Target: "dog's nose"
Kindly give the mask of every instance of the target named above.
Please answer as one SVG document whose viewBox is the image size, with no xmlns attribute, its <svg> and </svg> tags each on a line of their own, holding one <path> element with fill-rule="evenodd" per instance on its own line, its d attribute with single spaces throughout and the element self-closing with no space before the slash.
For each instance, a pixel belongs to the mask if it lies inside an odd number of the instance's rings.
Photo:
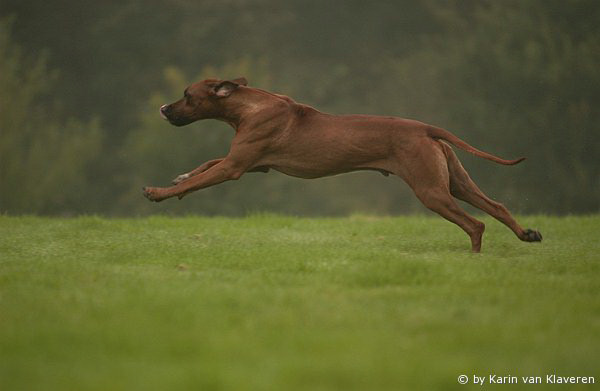
<svg viewBox="0 0 600 391">
<path fill-rule="evenodd" d="M 166 104 L 165 104 L 161 106 L 159 111 L 162 118 L 166 120 L 168 120 L 168 118 L 167 116 L 170 110 L 170 106 Z"/>
</svg>

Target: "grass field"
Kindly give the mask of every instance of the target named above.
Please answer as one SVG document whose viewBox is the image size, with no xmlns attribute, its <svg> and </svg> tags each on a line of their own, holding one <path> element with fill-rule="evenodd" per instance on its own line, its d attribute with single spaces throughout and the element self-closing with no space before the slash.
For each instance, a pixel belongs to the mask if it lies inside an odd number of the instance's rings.
<svg viewBox="0 0 600 391">
<path fill-rule="evenodd" d="M 544 236 L 543 244 L 521 243 L 501 224 L 487 218 L 482 254 L 469 254 L 470 241 L 458 228 L 436 217 L 359 217 L 319 219 L 258 215 L 245 218 L 183 218 L 107 219 L 88 217 L 68 219 L 0 216 L 0 390 L 446 390 L 473 389 L 472 376 L 504 375 L 523 376 L 594 376 L 597 384 L 552 386 L 557 389 L 590 389 L 600 384 L 600 217 L 521 217 L 524 226 L 540 229 Z M 472 378 L 468 386 L 459 385 L 456 378 L 463 373 Z M 540 388 L 522 384 L 492 388 Z"/>
</svg>

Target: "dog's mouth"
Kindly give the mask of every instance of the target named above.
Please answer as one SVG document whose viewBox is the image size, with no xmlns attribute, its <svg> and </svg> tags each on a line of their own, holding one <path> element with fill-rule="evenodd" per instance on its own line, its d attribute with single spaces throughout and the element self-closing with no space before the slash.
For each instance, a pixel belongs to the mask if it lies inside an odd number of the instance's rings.
<svg viewBox="0 0 600 391">
<path fill-rule="evenodd" d="M 186 117 L 179 115 L 179 113 L 173 111 L 171 105 L 164 105 L 160 107 L 159 111 L 161 118 L 167 121 L 171 124 L 175 126 L 183 126 L 195 121 Z"/>
<path fill-rule="evenodd" d="M 169 118 L 167 119 L 170 124 L 179 127 L 184 126 L 189 124 L 194 121 L 192 121 L 179 117 L 175 117 L 173 118 Z"/>
</svg>

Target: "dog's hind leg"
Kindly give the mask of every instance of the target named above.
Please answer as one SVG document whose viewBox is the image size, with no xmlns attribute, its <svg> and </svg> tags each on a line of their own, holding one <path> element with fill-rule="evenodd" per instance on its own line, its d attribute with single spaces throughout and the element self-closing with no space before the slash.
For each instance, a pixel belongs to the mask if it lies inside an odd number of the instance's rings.
<svg viewBox="0 0 600 391">
<path fill-rule="evenodd" d="M 470 204 L 480 209 L 489 214 L 510 228 L 521 241 L 533 242 L 542 240 L 542 235 L 537 231 L 529 229 L 523 229 L 516 221 L 505 206 L 487 197 L 472 180 L 458 159 L 451 147 L 440 141 L 447 158 L 450 181 L 450 191 L 453 196 Z"/>
<path fill-rule="evenodd" d="M 407 182 L 421 202 L 428 208 L 462 228 L 470 237 L 473 252 L 480 252 L 485 225 L 462 210 L 451 195 L 449 187 L 449 174 L 446 159 L 441 147 L 434 140 L 426 142 L 432 144 L 424 145 L 418 149 L 418 153 L 412 157 L 413 164 L 405 168 L 402 177 Z M 423 159 L 424 155 L 428 158 Z"/>
<path fill-rule="evenodd" d="M 460 208 L 447 190 L 441 187 L 432 189 L 430 188 L 415 188 L 415 193 L 420 200 L 426 207 L 462 228 L 470 237 L 472 248 L 472 252 L 481 252 L 482 236 L 485 229 L 485 225 L 468 214 L 464 210 Z"/>
</svg>

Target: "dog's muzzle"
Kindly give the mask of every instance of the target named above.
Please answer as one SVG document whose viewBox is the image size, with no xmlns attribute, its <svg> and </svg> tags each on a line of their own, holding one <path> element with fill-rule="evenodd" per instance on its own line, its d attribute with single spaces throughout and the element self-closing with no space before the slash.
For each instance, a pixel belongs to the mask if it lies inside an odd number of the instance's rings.
<svg viewBox="0 0 600 391">
<path fill-rule="evenodd" d="M 169 120 L 168 118 L 168 114 L 170 110 L 170 109 L 169 105 L 165 104 L 166 105 L 162 105 L 159 110 L 161 117 L 165 120 Z"/>
</svg>

